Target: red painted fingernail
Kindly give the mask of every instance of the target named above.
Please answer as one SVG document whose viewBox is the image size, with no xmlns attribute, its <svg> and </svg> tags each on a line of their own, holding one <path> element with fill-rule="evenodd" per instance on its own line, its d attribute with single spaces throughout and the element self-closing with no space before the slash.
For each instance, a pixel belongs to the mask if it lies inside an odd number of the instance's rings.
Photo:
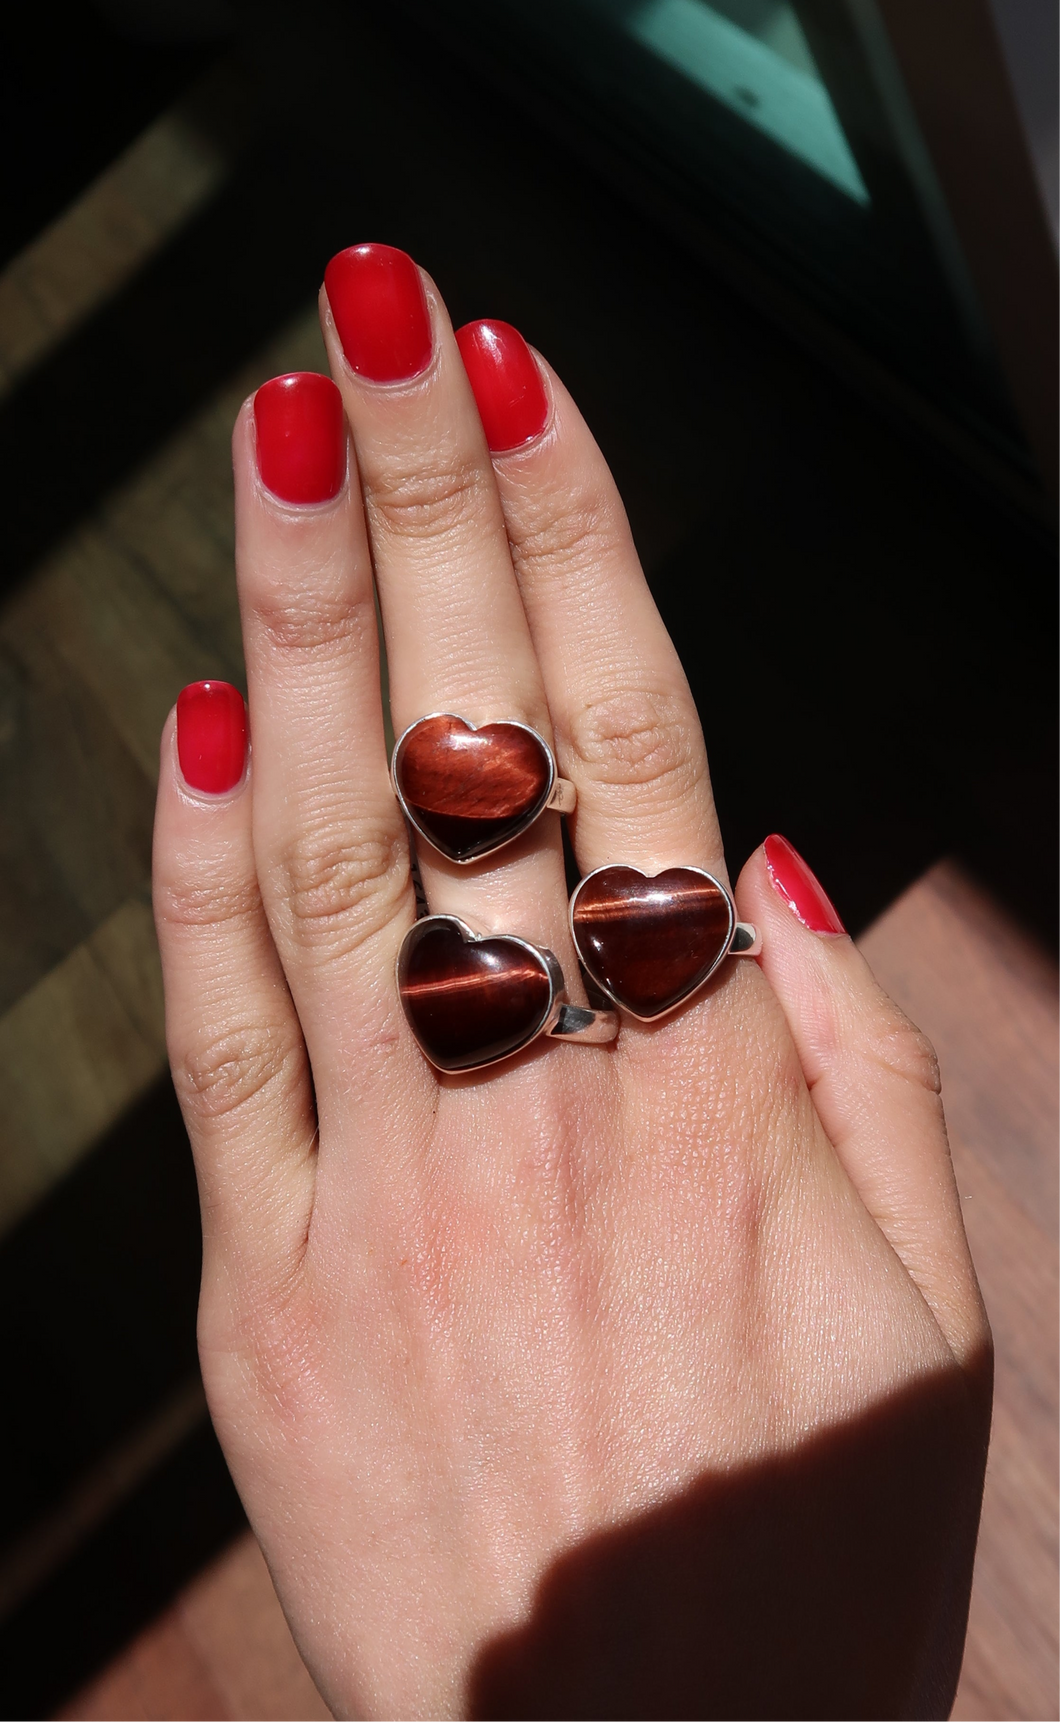
<svg viewBox="0 0 1060 1722">
<path fill-rule="evenodd" d="M 816 933 L 843 934 L 846 930 L 836 910 L 817 879 L 800 855 L 785 837 L 774 834 L 766 838 L 764 848 L 767 871 L 773 887 L 802 925 Z"/>
<path fill-rule="evenodd" d="M 544 429 L 548 416 L 549 406 L 541 375 L 530 349 L 519 332 L 513 326 L 498 320 L 481 320 L 465 325 L 455 334 L 491 452 L 509 451 L 536 438 Z"/>
<path fill-rule="evenodd" d="M 338 389 L 328 376 L 302 371 L 271 379 L 259 388 L 254 398 L 258 469 L 264 486 L 283 501 L 295 504 L 320 503 L 332 499 L 342 487 L 346 468 L 346 451 L 342 404 Z"/>
<path fill-rule="evenodd" d="M 200 681 L 183 688 L 177 700 L 177 744 L 180 767 L 186 783 L 193 789 L 218 794 L 228 791 L 240 781 L 244 770 L 247 740 L 246 707 L 241 693 L 233 685 L 219 681 Z"/>
<path fill-rule="evenodd" d="M 347 361 L 355 372 L 379 383 L 410 379 L 424 369 L 430 360 L 432 345 L 429 315 L 420 275 L 415 263 L 404 251 L 382 244 L 363 244 L 338 252 L 326 266 L 324 283 L 334 320 Z"/>
</svg>

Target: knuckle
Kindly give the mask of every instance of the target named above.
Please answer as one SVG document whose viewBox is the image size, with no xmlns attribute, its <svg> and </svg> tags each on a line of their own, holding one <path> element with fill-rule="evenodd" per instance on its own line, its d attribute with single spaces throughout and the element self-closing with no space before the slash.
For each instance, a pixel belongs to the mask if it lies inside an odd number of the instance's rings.
<svg viewBox="0 0 1060 1722">
<path fill-rule="evenodd" d="M 173 1064 L 179 1099 L 197 1116 L 215 1121 L 244 1107 L 268 1091 L 295 1082 L 300 1067 L 301 1049 L 286 1027 L 261 1022 L 234 1027 L 189 1047 Z"/>
<path fill-rule="evenodd" d="M 671 787 L 675 795 L 683 794 L 693 787 L 697 776 L 696 751 L 692 727 L 684 703 L 677 696 L 644 690 L 629 690 L 583 707 L 570 724 L 565 739 L 581 776 L 606 785 Z"/>
<path fill-rule="evenodd" d="M 933 1045 L 924 1033 L 912 1023 L 892 1001 L 888 1000 L 884 1020 L 877 1027 L 872 1046 L 872 1056 L 875 1063 L 884 1070 L 936 1095 L 941 1093 L 941 1077 L 938 1058 Z"/>
<path fill-rule="evenodd" d="M 382 822 L 338 841 L 332 831 L 324 834 L 302 833 L 292 841 L 281 861 L 281 894 L 287 905 L 296 936 L 303 942 L 333 943 L 337 938 L 348 950 L 356 947 L 390 920 L 411 889 L 407 843 L 403 831 Z"/>
<path fill-rule="evenodd" d="M 488 500 L 486 476 L 472 461 L 455 460 L 432 471 L 402 472 L 385 481 L 375 480 L 367 492 L 367 504 L 371 521 L 391 533 L 406 538 L 432 540 L 457 528 L 479 515 Z"/>
<path fill-rule="evenodd" d="M 558 503 L 554 500 L 549 512 L 540 519 L 524 525 L 513 545 L 513 555 L 519 575 L 537 578 L 553 575 L 565 577 L 582 570 L 597 572 L 602 560 L 618 549 L 625 535 L 620 531 L 612 508 L 599 498 L 585 493 L 573 493 Z"/>
<path fill-rule="evenodd" d="M 220 871 L 204 873 L 200 866 L 194 881 L 155 881 L 154 904 L 156 921 L 160 927 L 206 931 L 235 926 L 257 918 L 262 912 L 261 898 L 256 878 L 245 880 L 229 880 Z"/>
<path fill-rule="evenodd" d="M 269 644 L 284 651 L 312 652 L 359 643 L 370 633 L 374 639 L 377 627 L 373 600 L 369 597 L 354 598 L 343 592 L 328 593 L 326 581 L 315 581 L 301 587 L 291 585 L 258 593 L 255 605 L 258 620 Z"/>
</svg>

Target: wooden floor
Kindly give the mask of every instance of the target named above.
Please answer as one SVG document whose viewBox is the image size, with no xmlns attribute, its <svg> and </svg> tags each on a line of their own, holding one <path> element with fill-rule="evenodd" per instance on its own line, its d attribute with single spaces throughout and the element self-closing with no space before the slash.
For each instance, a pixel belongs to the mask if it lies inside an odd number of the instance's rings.
<svg viewBox="0 0 1060 1722">
<path fill-rule="evenodd" d="M 0 1072 L 6 1103 L 0 1122 L 0 1235 L 9 1229 L 100 1137 L 165 1068 L 161 986 L 149 904 L 150 834 L 160 726 L 182 684 L 209 674 L 241 680 L 242 658 L 232 570 L 232 527 L 228 446 L 233 415 L 244 395 L 276 370 L 322 367 L 324 357 L 313 303 L 246 371 L 239 373 L 173 441 L 77 528 L 0 610 L 0 802 L 9 813 L 0 847 Z M 231 95 L 223 75 L 210 74 L 189 98 L 164 115 L 66 212 L 0 275 L 0 397 L 62 341 L 222 185 L 233 160 L 193 122 L 197 110 Z"/>
<path fill-rule="evenodd" d="M 160 983 L 148 904 L 150 825 L 160 726 L 182 683 L 209 674 L 241 680 L 242 664 L 233 583 L 228 434 L 239 401 L 268 374 L 324 365 L 313 303 L 299 314 L 66 537 L 0 610 L 0 801 L 19 816 L 6 822 L 0 852 L 0 1083 L 7 1103 L 0 1124 L 0 1234 L 12 1231 L 86 1156 L 164 1070 Z M 958 1181 L 999 1352 L 997 1405 L 966 1661 L 955 1713 L 959 1718 L 1051 1718 L 1057 1716 L 1056 1417 L 1056 972 L 1036 946 L 957 868 L 943 863 L 922 878 L 866 934 L 863 943 L 881 980 L 932 1038 L 940 1054 Z M 246 1535 L 197 1577 L 155 1622 L 59 1712 L 68 1717 L 163 1718 L 319 1717 L 328 1715 L 289 1638 L 260 1553 Z M 12 387 L 223 183 L 230 161 L 176 110 L 156 124 L 77 206 L 0 277 L 0 393 Z M 125 1486 L 110 1461 L 74 1512 L 25 1538 L 0 1580 L 21 1587 Z M 194 1382 L 127 1449 L 130 1478 L 203 1412 Z"/>
<path fill-rule="evenodd" d="M 954 1715 L 961 1722 L 1036 1721 L 1057 1716 L 1057 1277 L 1056 1204 L 1057 975 L 1040 951 L 956 869 L 943 863 L 907 892 L 861 941 L 880 979 L 933 1040 L 939 1054 L 954 1158 L 972 1248 L 992 1321 L 997 1349 L 997 1398 L 966 1654 Z M 319 1717 L 327 1714 L 290 1640 L 261 1555 L 248 1534 L 106 1671 L 61 1711 L 69 1718 L 190 1718 Z"/>
<path fill-rule="evenodd" d="M 942 865 L 906 894 L 861 941 L 880 980 L 932 1039 L 939 1054 L 951 1144 L 968 1234 L 994 1332 L 997 1370 L 994 1421 L 965 1663 L 954 1715 L 961 1719 L 1050 1718 L 1057 1716 L 1057 1179 L 1056 1175 L 1057 977 L 1053 966 L 989 901 L 955 870 Z"/>
<path fill-rule="evenodd" d="M 217 1722 L 230 1718 L 258 1719 L 262 1722 L 329 1718 L 331 1713 L 315 1689 L 293 1643 L 257 1544 L 248 1533 L 186 1589 L 177 1602 L 95 1681 L 57 1714 L 63 1717 L 133 1718 L 148 1722 L 180 1718 L 187 1722 Z"/>
</svg>

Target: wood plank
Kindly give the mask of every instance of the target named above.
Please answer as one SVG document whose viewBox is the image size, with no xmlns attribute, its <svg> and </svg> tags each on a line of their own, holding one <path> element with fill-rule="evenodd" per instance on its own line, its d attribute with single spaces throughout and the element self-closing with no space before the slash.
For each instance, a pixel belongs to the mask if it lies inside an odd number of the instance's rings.
<svg viewBox="0 0 1060 1722">
<path fill-rule="evenodd" d="M 995 1412 L 964 1667 L 953 1715 L 964 1722 L 1057 1716 L 1057 1292 L 1056 1199 L 1057 989 L 1055 968 L 1037 946 L 951 863 L 934 868 L 898 900 L 865 936 L 861 943 L 883 985 L 932 1039 L 939 1057 L 954 1162 L 969 1238 L 994 1334 L 996 1353 Z"/>
<path fill-rule="evenodd" d="M 224 1697 L 232 1718 L 269 1722 L 298 1717 L 299 1722 L 329 1722 L 331 1713 L 320 1696 L 299 1655 L 282 1612 L 264 1559 L 255 1538 L 248 1532 L 186 1591 L 178 1607 L 187 1635 Z"/>
<path fill-rule="evenodd" d="M 196 415 L 195 419 L 67 540 L 7 606 L 0 621 L 0 739 L 0 797 L 21 816 L 5 822 L 0 843 L 0 1011 L 0 1071 L 9 1072 L 0 1196 L 0 1229 L 11 1224 L 60 1177 L 162 1070 L 157 956 L 146 903 L 159 735 L 167 713 L 184 683 L 209 675 L 242 681 L 242 654 L 234 576 L 230 452 L 231 420 L 249 389 L 272 372 L 324 363 L 315 306 L 309 307 Z"/>
<path fill-rule="evenodd" d="M 46 1582 L 108 1518 L 159 1466 L 164 1464 L 193 1432 L 207 1422 L 208 1414 L 204 1389 L 197 1371 L 164 1399 L 143 1424 L 107 1451 L 56 1506 L 0 1554 L 0 1620 L 10 1616 L 41 1584 Z"/>
<path fill-rule="evenodd" d="M 4 744 L 0 749 L 0 798 L 8 814 L 0 823 L 0 1011 L 7 1009 L 146 882 L 149 867 L 153 805 L 152 783 L 132 756 L 90 688 L 67 665 L 46 629 L 32 629 L 21 638 L 16 617 L 0 624 L 0 703 L 3 707 Z"/>
<path fill-rule="evenodd" d="M 118 1658 L 56 1714 L 62 1718 L 119 1722 L 126 1718 L 142 1722 L 231 1722 L 233 1714 L 190 1638 L 178 1609 L 166 1612 Z"/>
<path fill-rule="evenodd" d="M 1036 1226 L 1055 1239 L 1058 1190 L 1055 1144 L 1058 1007 L 1056 970 L 1046 954 L 952 863 L 942 863 L 923 877 L 867 933 L 862 944 L 883 984 L 933 1039 L 943 1064 L 947 1118 L 952 1132 L 993 1169 Z"/>
<path fill-rule="evenodd" d="M 0 1078 L 5 1100 L 0 1126 L 0 1232 L 12 1226 L 93 1144 L 163 1072 L 166 1058 L 160 970 L 149 904 L 137 896 L 120 908 L 0 1019 Z"/>
<path fill-rule="evenodd" d="M 234 577 L 230 453 L 231 424 L 241 399 L 268 374 L 324 361 L 314 308 L 307 308 L 252 366 L 245 369 L 150 463 L 115 494 L 48 559 L 0 617 L 0 741 L 0 797 L 21 816 L 4 823 L 0 846 L 0 1009 L 20 996 L 149 877 L 150 839 L 159 733 L 183 683 L 209 675 L 242 682 L 242 653 Z"/>
<path fill-rule="evenodd" d="M 233 63 L 210 69 L 184 97 L 161 115 L 53 222 L 0 272 L 0 397 L 80 323 L 123 286 L 226 181 L 234 161 L 254 124 L 254 108 Z"/>
<path fill-rule="evenodd" d="M 62 1718 L 132 1722 L 144 1717 L 193 1722 L 208 1715 L 240 1722 L 330 1722 L 331 1713 L 321 1698 L 294 1645 L 257 1542 L 248 1532 L 198 1577 L 168 1611 L 58 1713 Z M 200 1708 L 208 1694 L 215 1709 Z"/>
</svg>

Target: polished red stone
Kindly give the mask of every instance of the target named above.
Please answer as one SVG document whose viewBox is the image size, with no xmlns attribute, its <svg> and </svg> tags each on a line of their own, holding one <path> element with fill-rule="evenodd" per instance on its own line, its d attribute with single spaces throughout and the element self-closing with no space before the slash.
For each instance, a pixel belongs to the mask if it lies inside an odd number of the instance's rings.
<svg viewBox="0 0 1060 1722">
<path fill-rule="evenodd" d="M 546 1023 L 552 1001 L 552 988 L 546 963 L 531 949 L 512 937 L 475 938 L 455 917 L 439 916 L 422 919 L 411 929 L 403 944 L 398 967 L 399 992 L 407 1019 L 420 1046 L 433 1063 L 445 1071 L 466 1070 L 504 1058 L 532 1040 Z"/>
<path fill-rule="evenodd" d="M 637 1017 L 651 1019 L 673 1008 L 705 981 L 728 948 L 735 920 L 729 897 L 712 878 L 691 868 L 673 868 L 650 878 L 631 866 L 609 866 L 589 875 L 578 888 L 572 906 L 572 925 L 579 956 L 589 975 L 604 991 Z"/>
<path fill-rule="evenodd" d="M 458 717 L 446 714 L 423 719 L 404 734 L 394 764 L 395 781 L 413 824 L 445 856 L 465 863 L 514 838 L 538 816 L 548 798 L 552 774 L 550 756 L 543 742 L 531 731 L 511 722 L 498 722 L 476 729 Z"/>
</svg>

